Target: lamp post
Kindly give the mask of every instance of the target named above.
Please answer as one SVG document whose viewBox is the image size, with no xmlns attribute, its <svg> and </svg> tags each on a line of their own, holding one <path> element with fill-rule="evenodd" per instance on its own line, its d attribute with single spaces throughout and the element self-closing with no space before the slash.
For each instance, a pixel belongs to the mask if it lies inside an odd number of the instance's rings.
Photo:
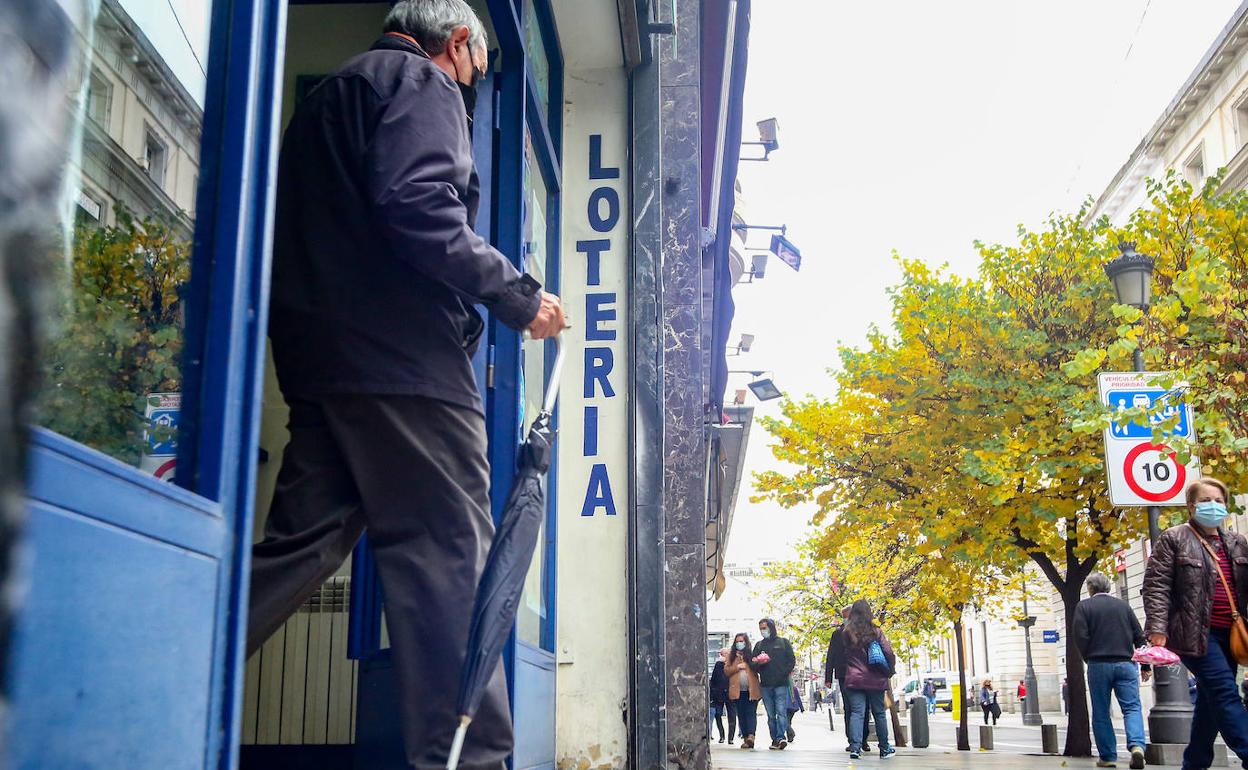
<svg viewBox="0 0 1248 770">
<path fill-rule="evenodd" d="M 1039 710 L 1038 689 L 1038 684 L 1034 665 L 1031 640 L 1031 628 L 1035 625 L 1037 618 L 1029 614 L 1028 599 L 1026 584 L 1026 572 L 1023 576 L 1023 609 L 1024 617 L 1018 624 L 1024 629 L 1025 639 L 1025 654 L 1026 658 L 1024 682 L 1026 690 L 1026 698 L 1023 705 L 1022 721 L 1025 726 L 1036 726 L 1044 724 Z"/>
<path fill-rule="evenodd" d="M 1186 744 L 1189 739 L 1193 707 L 1190 701 L 1187 670 L 1180 663 L 1173 666 L 1155 666 L 1153 675 L 1155 704 L 1148 714 L 1150 744 Z M 1136 251 L 1136 243 L 1124 242 L 1119 245 L 1121 254 L 1103 267 L 1113 285 L 1118 303 L 1130 306 L 1147 313 L 1151 299 L 1151 286 L 1155 262 L 1153 258 Z M 1160 533 L 1160 507 L 1151 505 L 1148 509 L 1149 542 L 1155 545 Z M 1137 346 L 1133 357 L 1134 371 L 1147 372 L 1141 347 Z"/>
</svg>

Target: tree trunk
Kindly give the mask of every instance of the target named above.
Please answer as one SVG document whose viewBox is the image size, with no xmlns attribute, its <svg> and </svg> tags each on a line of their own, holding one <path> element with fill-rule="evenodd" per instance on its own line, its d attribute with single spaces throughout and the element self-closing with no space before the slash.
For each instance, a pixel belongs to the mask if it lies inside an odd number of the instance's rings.
<svg viewBox="0 0 1248 770">
<path fill-rule="evenodd" d="M 1084 673 L 1083 659 L 1073 640 L 1072 632 L 1074 611 L 1080 599 L 1081 583 L 1067 581 L 1067 585 L 1061 588 L 1061 596 L 1065 611 L 1066 676 L 1068 687 L 1068 720 L 1064 755 L 1071 757 L 1088 757 L 1092 755 L 1089 714 Z"/>
<path fill-rule="evenodd" d="M 967 709 L 968 695 L 966 684 L 965 659 L 965 653 L 963 635 L 963 625 L 961 619 L 961 611 L 953 624 L 956 644 L 959 679 L 959 684 L 961 695 L 960 699 L 959 724 L 957 734 L 957 750 L 970 751 L 968 728 L 968 713 Z"/>
</svg>

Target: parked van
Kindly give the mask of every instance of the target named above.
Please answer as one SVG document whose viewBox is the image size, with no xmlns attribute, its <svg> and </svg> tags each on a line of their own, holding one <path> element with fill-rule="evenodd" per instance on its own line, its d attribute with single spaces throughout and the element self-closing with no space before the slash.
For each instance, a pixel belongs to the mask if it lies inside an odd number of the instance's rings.
<svg viewBox="0 0 1248 770">
<path fill-rule="evenodd" d="M 953 710 L 952 690 L 949 685 L 957 680 L 957 674 L 949 672 L 926 672 L 910 678 L 896 688 L 894 692 L 894 697 L 897 702 L 912 704 L 916 698 L 923 695 L 923 683 L 932 680 L 936 687 L 935 703 L 936 707 L 949 712 Z"/>
</svg>

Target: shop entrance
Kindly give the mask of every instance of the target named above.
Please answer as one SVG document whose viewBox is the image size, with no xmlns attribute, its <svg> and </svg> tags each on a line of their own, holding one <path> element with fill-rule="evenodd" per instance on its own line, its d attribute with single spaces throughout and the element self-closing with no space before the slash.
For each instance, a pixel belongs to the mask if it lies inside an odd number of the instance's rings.
<svg viewBox="0 0 1248 770">
<path fill-rule="evenodd" d="M 384 601 L 366 536 L 348 561 L 247 663 L 242 722 L 242 768 L 404 768 L 395 681 L 384 617 Z M 558 184 L 547 152 L 542 166 L 525 126 L 527 85 L 524 45 L 515 21 L 521 10 L 507 0 L 472 0 L 490 38 L 491 70 L 479 89 L 473 125 L 474 154 L 482 190 L 476 225 L 478 232 L 547 286 L 557 287 L 557 221 L 547 219 Z M 554 500 L 542 545 L 531 571 L 513 641 L 504 653 L 517 736 L 514 768 L 553 767 L 554 755 Z M 540 404 L 550 361 L 547 343 L 520 343 L 518 335 L 496 323 L 480 308 L 489 329 L 473 363 L 487 412 L 495 516 L 499 515 L 510 485 L 516 446 Z M 287 19 L 282 125 L 288 121 L 300 99 L 346 59 L 367 49 L 379 36 L 389 2 L 347 3 L 291 0 Z M 255 537 L 260 537 L 284 447 L 286 410 L 270 366 L 266 376 L 261 443 L 268 461 L 261 465 L 257 484 Z"/>
</svg>

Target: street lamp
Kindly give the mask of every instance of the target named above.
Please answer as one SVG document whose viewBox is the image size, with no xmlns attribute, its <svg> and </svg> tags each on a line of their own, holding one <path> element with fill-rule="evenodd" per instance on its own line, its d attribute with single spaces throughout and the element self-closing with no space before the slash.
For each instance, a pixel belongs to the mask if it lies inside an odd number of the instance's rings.
<svg viewBox="0 0 1248 770">
<path fill-rule="evenodd" d="M 1024 629 L 1025 639 L 1025 654 L 1026 658 L 1024 682 L 1026 690 L 1026 698 L 1023 705 L 1022 721 L 1025 726 L 1036 726 L 1044 724 L 1039 709 L 1038 684 L 1033 659 L 1031 639 L 1031 628 L 1035 625 L 1037 618 L 1029 614 L 1028 599 L 1026 584 L 1026 574 L 1024 570 L 1022 583 L 1023 591 L 1023 609 L 1024 617 L 1018 624 Z"/>
<path fill-rule="evenodd" d="M 1155 703 L 1149 713 L 1149 735 L 1152 744 L 1186 744 L 1189 739 L 1193 709 L 1188 691 L 1187 671 L 1180 663 L 1173 666 L 1155 666 L 1153 675 Z M 1103 266 L 1106 274 L 1113 284 L 1118 303 L 1147 312 L 1151 301 L 1151 292 L 1155 261 L 1152 257 L 1139 253 L 1132 242 L 1124 242 L 1119 244 L 1120 256 Z M 1151 505 L 1148 509 L 1148 526 L 1150 543 L 1155 544 L 1160 534 L 1160 507 Z M 1146 372 L 1142 349 L 1138 344 L 1132 355 L 1135 372 Z M 1148 761 L 1155 763 L 1158 757 L 1154 754 Z"/>
<path fill-rule="evenodd" d="M 1105 272 L 1113 283 L 1118 303 L 1131 306 L 1146 312 L 1151 301 L 1151 284 L 1155 262 L 1153 258 L 1137 252 L 1133 242 L 1124 242 L 1119 245 L 1121 255 L 1104 266 Z"/>
</svg>

